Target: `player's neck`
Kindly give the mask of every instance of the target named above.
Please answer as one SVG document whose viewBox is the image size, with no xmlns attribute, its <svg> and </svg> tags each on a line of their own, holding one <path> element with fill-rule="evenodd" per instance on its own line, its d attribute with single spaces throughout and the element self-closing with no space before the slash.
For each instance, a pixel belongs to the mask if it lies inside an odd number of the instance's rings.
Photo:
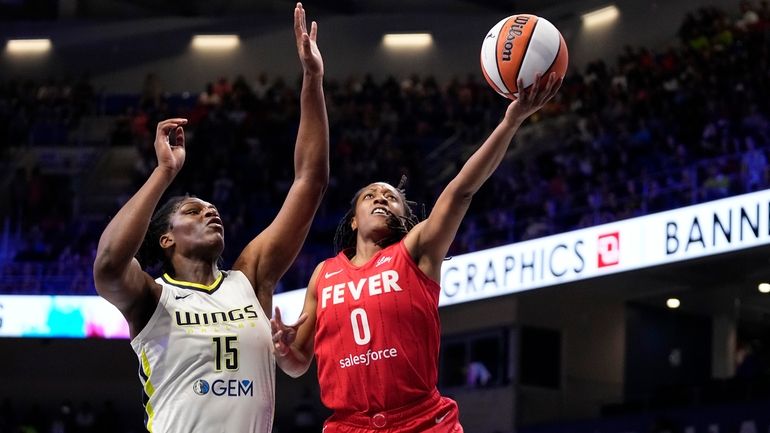
<svg viewBox="0 0 770 433">
<path fill-rule="evenodd" d="M 213 283 L 219 275 L 220 272 L 216 263 L 196 261 L 180 257 L 174 261 L 174 266 L 175 274 L 172 278 L 181 281 L 196 283 L 205 285 L 209 285 Z"/>
<path fill-rule="evenodd" d="M 351 263 L 357 266 L 360 266 L 368 262 L 375 255 L 383 248 L 371 241 L 367 242 L 362 242 L 359 238 L 359 241 L 357 242 L 355 254 L 350 260 Z"/>
</svg>

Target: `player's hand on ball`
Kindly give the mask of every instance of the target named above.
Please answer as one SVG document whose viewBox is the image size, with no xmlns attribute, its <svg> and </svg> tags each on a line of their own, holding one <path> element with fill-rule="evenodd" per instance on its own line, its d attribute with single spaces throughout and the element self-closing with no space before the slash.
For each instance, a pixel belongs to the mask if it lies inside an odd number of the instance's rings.
<svg viewBox="0 0 770 433">
<path fill-rule="evenodd" d="M 556 94 L 562 83 L 563 79 L 557 77 L 556 73 L 551 72 L 546 80 L 541 80 L 539 73 L 533 85 L 528 88 L 524 88 L 521 78 L 518 84 L 521 90 L 518 99 L 514 100 L 509 106 L 506 112 L 506 118 L 514 120 L 523 120 L 537 111 L 541 108 Z"/>
</svg>

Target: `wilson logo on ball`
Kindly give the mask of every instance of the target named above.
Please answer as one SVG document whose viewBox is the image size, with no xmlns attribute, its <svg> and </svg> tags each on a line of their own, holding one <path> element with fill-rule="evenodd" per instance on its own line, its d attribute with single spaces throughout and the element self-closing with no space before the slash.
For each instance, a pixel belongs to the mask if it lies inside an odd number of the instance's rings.
<svg viewBox="0 0 770 433">
<path fill-rule="evenodd" d="M 564 78 L 568 63 L 568 51 L 563 37 L 556 27 L 544 18 L 526 14 L 520 14 L 508 17 L 498 22 L 487 34 L 482 44 L 481 55 L 481 69 L 487 81 L 496 92 L 507 98 L 516 99 L 519 91 L 517 82 L 520 77 L 525 88 L 533 84 L 538 73 L 546 80 L 550 72 L 555 72 L 558 78 Z"/>
</svg>

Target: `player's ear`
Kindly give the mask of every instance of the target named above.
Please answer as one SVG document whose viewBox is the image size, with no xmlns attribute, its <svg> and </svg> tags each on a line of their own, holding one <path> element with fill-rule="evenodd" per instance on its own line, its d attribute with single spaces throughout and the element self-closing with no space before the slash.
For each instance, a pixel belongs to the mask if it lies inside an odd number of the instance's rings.
<svg viewBox="0 0 770 433">
<path fill-rule="evenodd" d="M 353 231 L 357 230 L 357 222 L 355 217 L 354 215 L 351 219 L 351 223 L 350 224 Z"/>
<path fill-rule="evenodd" d="M 159 245 L 160 243 L 161 248 L 165 249 L 170 247 L 174 245 L 174 240 L 173 235 L 169 232 L 162 235 L 161 236 L 159 240 Z"/>
</svg>

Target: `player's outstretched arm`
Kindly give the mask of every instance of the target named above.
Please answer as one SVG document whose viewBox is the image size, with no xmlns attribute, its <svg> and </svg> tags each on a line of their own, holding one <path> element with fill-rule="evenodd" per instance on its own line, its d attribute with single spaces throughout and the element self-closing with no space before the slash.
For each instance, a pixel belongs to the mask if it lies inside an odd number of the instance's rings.
<svg viewBox="0 0 770 433">
<path fill-rule="evenodd" d="M 295 179 L 276 218 L 266 229 L 247 245 L 234 267 L 244 272 L 254 286 L 263 308 L 268 316 L 272 311 L 272 296 L 274 287 L 297 256 L 309 231 L 314 216 L 320 204 L 328 184 L 329 174 L 329 136 L 327 115 L 322 84 L 323 78 L 323 62 L 317 43 L 318 25 L 313 21 L 309 34 L 302 4 L 297 3 L 294 13 L 294 28 L 298 53 L 303 67 L 303 81 L 301 93 L 301 114 L 294 156 Z"/>
<path fill-rule="evenodd" d="M 134 258 L 142 243 L 154 210 L 163 194 L 184 164 L 185 156 L 185 141 L 183 127 L 188 121 L 179 117 L 159 122 L 156 129 L 155 148 L 158 164 L 145 183 L 119 211 L 106 227 L 100 238 L 93 268 L 94 281 L 99 294 L 117 307 L 129 320 L 137 301 L 145 295 L 150 285 L 154 283 L 151 277 L 142 270 L 138 261 Z M 174 143 L 170 142 L 171 132 L 175 133 Z"/>
<path fill-rule="evenodd" d="M 509 105 L 502 120 L 483 144 L 468 160 L 457 175 L 444 189 L 427 219 L 416 226 L 407 236 L 405 240 L 407 248 L 422 270 L 428 275 L 438 281 L 441 264 L 455 236 L 461 222 L 467 211 L 473 196 L 500 164 L 514 135 L 526 118 L 541 108 L 557 91 L 562 82 L 553 72 L 546 81 L 538 77 L 530 88 L 521 91 L 518 99 Z M 518 84 L 523 90 L 523 83 L 520 79 Z"/>
</svg>

